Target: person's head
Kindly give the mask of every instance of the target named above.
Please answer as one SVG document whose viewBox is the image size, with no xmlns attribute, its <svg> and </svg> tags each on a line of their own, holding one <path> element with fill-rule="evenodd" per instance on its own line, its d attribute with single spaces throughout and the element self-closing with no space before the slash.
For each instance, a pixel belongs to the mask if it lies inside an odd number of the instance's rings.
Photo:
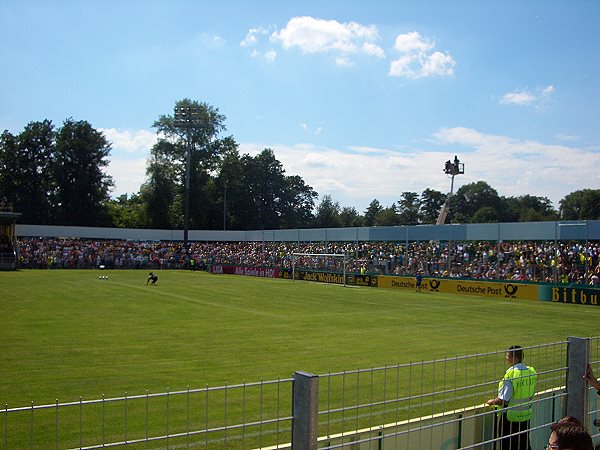
<svg viewBox="0 0 600 450">
<path fill-rule="evenodd" d="M 506 352 L 506 359 L 509 364 L 512 365 L 522 362 L 523 358 L 523 350 L 521 346 L 511 346 Z"/>
<path fill-rule="evenodd" d="M 573 416 L 566 416 L 553 423 L 550 427 L 551 431 L 554 431 L 559 428 L 565 426 L 577 426 L 582 427 L 582 422 L 581 424 L 580 420 Z"/>
<path fill-rule="evenodd" d="M 548 450 L 593 450 L 593 444 L 591 436 L 585 428 L 579 425 L 564 423 L 560 426 L 557 422 L 556 425 L 550 436 L 547 447 Z"/>
</svg>

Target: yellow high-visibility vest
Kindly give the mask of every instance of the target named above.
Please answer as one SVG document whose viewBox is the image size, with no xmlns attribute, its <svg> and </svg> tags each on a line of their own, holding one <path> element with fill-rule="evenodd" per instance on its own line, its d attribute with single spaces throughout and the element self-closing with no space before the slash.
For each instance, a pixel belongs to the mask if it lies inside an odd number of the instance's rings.
<svg viewBox="0 0 600 450">
<path fill-rule="evenodd" d="M 499 383 L 499 389 L 501 388 L 504 381 L 508 380 L 512 383 L 513 391 L 512 397 L 509 401 L 506 409 L 507 419 L 512 422 L 520 422 L 530 420 L 532 416 L 532 403 L 535 392 L 535 388 L 537 380 L 537 373 L 533 367 L 527 367 L 524 371 L 513 366 L 507 370 L 503 378 Z"/>
</svg>

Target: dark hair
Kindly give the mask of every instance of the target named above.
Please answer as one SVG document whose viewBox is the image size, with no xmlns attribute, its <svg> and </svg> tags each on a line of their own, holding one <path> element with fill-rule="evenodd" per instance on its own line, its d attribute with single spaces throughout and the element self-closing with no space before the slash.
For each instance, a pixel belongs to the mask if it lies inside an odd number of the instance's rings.
<svg viewBox="0 0 600 450">
<path fill-rule="evenodd" d="M 582 425 L 580 421 L 580 420 L 573 416 L 565 416 L 554 423 L 550 425 L 550 427 L 551 431 L 555 431 L 559 428 L 567 426 L 576 426 L 581 427 Z"/>
<path fill-rule="evenodd" d="M 506 351 L 512 356 L 519 361 L 522 361 L 523 357 L 523 350 L 521 346 L 515 345 L 517 346 L 512 346 Z"/>
<path fill-rule="evenodd" d="M 557 443 L 561 449 L 584 450 L 593 450 L 594 448 L 591 436 L 585 428 L 581 426 L 564 424 L 566 425 L 557 427 L 557 429 L 553 430 L 556 435 Z"/>
</svg>

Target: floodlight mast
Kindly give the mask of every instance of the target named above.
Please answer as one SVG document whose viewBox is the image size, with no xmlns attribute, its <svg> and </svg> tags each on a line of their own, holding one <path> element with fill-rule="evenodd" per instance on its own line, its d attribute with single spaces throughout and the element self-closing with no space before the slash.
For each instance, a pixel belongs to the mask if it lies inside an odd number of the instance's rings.
<svg viewBox="0 0 600 450">
<path fill-rule="evenodd" d="M 445 162 L 444 173 L 451 176 L 451 186 L 450 191 L 443 205 L 435 225 L 441 225 L 445 223 L 450 207 L 450 199 L 453 193 L 454 177 L 459 174 L 464 174 L 464 163 L 461 163 L 456 155 L 455 156 L 453 161 L 449 160 Z"/>
<path fill-rule="evenodd" d="M 184 244 L 184 250 L 187 254 L 188 241 L 189 223 L 190 172 L 191 170 L 191 156 L 193 149 L 193 145 L 192 132 L 193 128 L 199 126 L 201 122 L 200 111 L 199 107 L 193 106 L 187 106 L 185 107 L 175 107 L 174 116 L 174 126 L 186 129 L 186 154 L 185 173 L 184 196 L 184 234 L 183 238 Z"/>
</svg>

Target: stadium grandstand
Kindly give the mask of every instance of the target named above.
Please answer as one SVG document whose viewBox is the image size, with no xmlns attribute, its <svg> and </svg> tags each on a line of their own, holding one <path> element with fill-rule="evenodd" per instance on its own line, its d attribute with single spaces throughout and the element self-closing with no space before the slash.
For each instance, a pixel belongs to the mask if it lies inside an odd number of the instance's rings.
<svg viewBox="0 0 600 450">
<path fill-rule="evenodd" d="M 292 253 L 347 254 L 347 272 L 380 275 L 410 275 L 421 271 L 425 276 L 490 280 L 504 280 L 553 283 L 584 284 L 600 287 L 600 221 L 494 224 L 491 234 L 489 224 L 447 225 L 424 227 L 389 227 L 385 230 L 377 228 L 309 230 L 285 230 L 255 233 L 249 232 L 221 232 L 216 235 L 197 232 L 186 248 L 176 236 L 164 240 L 159 232 L 144 230 L 89 229 L 83 228 L 17 226 L 19 267 L 25 269 L 89 269 L 101 266 L 113 269 L 179 269 L 192 267 L 201 270 L 217 265 L 288 269 L 292 266 Z M 339 273 L 343 271 L 342 260 L 305 257 L 299 262 L 305 268 Z M 130 233 L 141 235 L 145 231 L 148 238 L 133 239 Z M 352 233 L 357 237 L 353 240 L 347 239 Z M 290 241 L 290 235 L 299 238 Z"/>
</svg>

